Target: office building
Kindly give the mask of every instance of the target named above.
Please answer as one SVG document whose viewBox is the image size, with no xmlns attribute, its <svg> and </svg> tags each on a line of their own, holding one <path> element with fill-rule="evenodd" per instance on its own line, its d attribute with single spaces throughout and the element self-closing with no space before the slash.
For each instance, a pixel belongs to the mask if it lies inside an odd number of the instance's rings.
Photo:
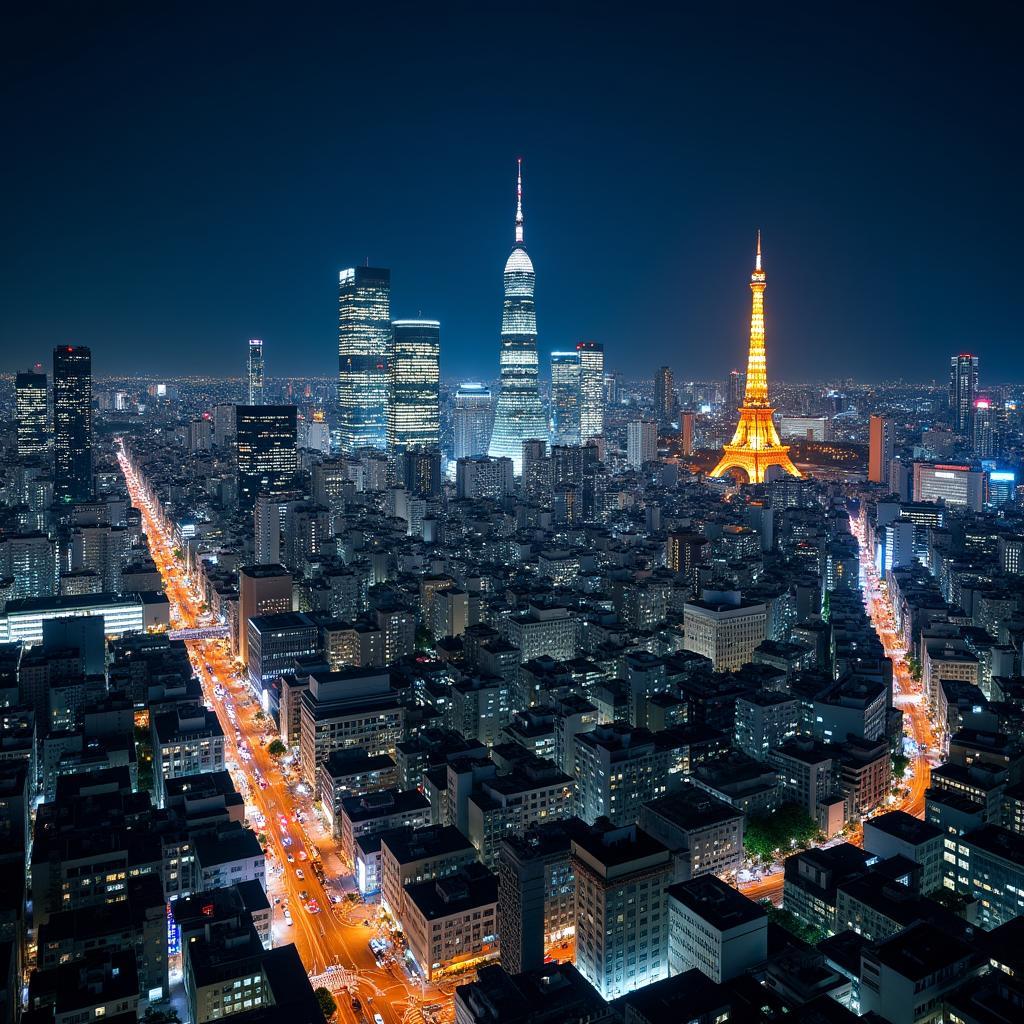
<svg viewBox="0 0 1024 1024">
<path fill-rule="evenodd" d="M 986 929 L 994 928 L 1024 915 L 1024 836 L 995 824 L 988 824 L 960 836 L 946 834 L 944 838 L 945 887 L 979 903 L 979 923 Z"/>
<path fill-rule="evenodd" d="M 534 298 L 535 278 L 534 267 L 524 246 L 524 227 L 522 203 L 521 160 L 517 182 L 517 206 L 515 224 L 515 243 L 504 268 L 504 299 L 502 320 L 500 365 L 501 382 L 488 454 L 493 457 L 507 457 L 512 459 L 517 476 L 522 472 L 522 443 L 525 439 L 547 437 L 548 429 L 538 389 L 537 324 Z"/>
<path fill-rule="evenodd" d="M 655 461 L 657 457 L 657 445 L 658 433 L 657 424 L 651 421 L 641 420 L 630 422 L 627 427 L 627 463 L 631 468 L 639 469 L 646 463 Z"/>
<path fill-rule="evenodd" d="M 453 459 L 478 458 L 486 456 L 491 436 L 493 409 L 491 389 L 480 383 L 464 383 L 459 386 L 454 398 L 453 423 Z"/>
<path fill-rule="evenodd" d="M 897 810 L 878 815 L 865 821 L 863 828 L 863 846 L 865 851 L 884 859 L 900 856 L 921 867 L 921 876 L 919 887 L 921 893 L 926 895 L 942 888 L 944 875 L 944 831 L 934 824 L 919 819 L 901 810 Z"/>
<path fill-rule="evenodd" d="M 59 346 L 54 349 L 53 387 L 54 419 L 54 499 L 62 503 L 89 501 L 93 494 L 92 435 L 92 389 L 91 350 L 84 346 Z"/>
<path fill-rule="evenodd" d="M 997 458 L 1001 453 L 1000 424 L 994 402 L 988 398 L 979 398 L 974 401 L 972 412 L 972 448 L 975 458 L 982 459 Z"/>
<path fill-rule="evenodd" d="M 291 574 L 280 564 L 263 564 L 244 567 L 239 570 L 237 631 L 235 635 L 235 653 L 243 664 L 248 665 L 248 622 L 251 617 L 293 611 L 293 580 Z"/>
<path fill-rule="evenodd" d="M 671 423 L 675 410 L 676 399 L 673 374 L 671 368 L 667 366 L 661 366 L 656 372 L 654 378 L 654 413 L 657 424 L 664 425 Z"/>
<path fill-rule="evenodd" d="M 250 339 L 248 345 L 248 405 L 253 406 L 259 406 L 264 404 L 265 398 L 263 341 L 259 339 Z"/>
<path fill-rule="evenodd" d="M 824 416 L 812 416 L 782 415 L 779 418 L 779 433 L 781 437 L 797 440 L 820 442 L 827 440 L 830 435 L 830 424 L 828 418 Z"/>
<path fill-rule="evenodd" d="M 415 883 L 406 887 L 402 923 L 410 954 L 429 981 L 451 971 L 467 969 L 497 958 L 499 950 L 497 922 L 498 885 L 496 877 L 481 864 L 469 864 L 452 876 Z"/>
<path fill-rule="evenodd" d="M 685 410 L 680 413 L 680 431 L 679 435 L 681 454 L 685 457 L 692 456 L 694 451 L 694 439 L 695 413 L 694 411 Z"/>
<path fill-rule="evenodd" d="M 921 462 L 913 462 L 913 502 L 943 502 L 948 505 L 962 506 L 978 513 L 983 509 L 985 498 L 985 472 L 965 464 L 940 464 Z"/>
<path fill-rule="evenodd" d="M 236 442 L 238 477 L 238 503 L 240 508 L 251 511 L 260 493 L 276 497 L 292 489 L 298 467 L 297 442 L 297 411 L 295 406 L 262 406 L 236 406 Z"/>
<path fill-rule="evenodd" d="M 388 450 L 394 457 L 415 448 L 437 448 L 440 440 L 439 382 L 440 324 L 435 320 L 393 320 L 391 353 L 389 360 L 389 395 L 387 433 Z"/>
<path fill-rule="evenodd" d="M 696 968 L 714 982 L 720 983 L 739 976 L 767 959 L 767 912 L 763 906 L 749 899 L 714 875 L 705 876 L 673 885 L 668 890 L 668 949 L 669 973 L 674 976 Z"/>
<path fill-rule="evenodd" d="M 576 813 L 590 825 L 600 818 L 606 818 L 618 827 L 638 821 L 644 804 L 666 794 L 669 783 L 667 753 L 656 744 L 654 735 L 646 729 L 633 727 L 622 721 L 598 725 L 590 732 L 580 733 L 575 738 L 574 773 L 576 780 Z"/>
<path fill-rule="evenodd" d="M 635 825 L 612 829 L 607 822 L 597 822 L 588 834 L 573 837 L 570 854 L 576 881 L 576 968 L 603 998 L 610 1000 L 668 976 L 668 918 L 666 893 L 672 877 L 671 853 L 664 846 Z"/>
<path fill-rule="evenodd" d="M 456 494 L 457 498 L 499 500 L 513 492 L 514 484 L 514 471 L 512 459 L 506 458 L 490 458 L 485 456 L 477 458 L 460 458 L 456 465 Z"/>
<path fill-rule="evenodd" d="M 466 865 L 476 863 L 476 854 L 472 845 L 456 827 L 449 825 L 440 825 L 423 828 L 394 830 L 381 834 L 381 903 L 396 921 L 402 922 L 405 906 L 406 888 L 411 885 L 451 877 Z"/>
<path fill-rule="evenodd" d="M 604 412 L 606 397 L 604 366 L 604 348 L 602 343 L 594 341 L 580 341 L 576 347 L 580 357 L 580 390 L 581 394 L 580 415 L 580 438 L 585 443 L 591 438 L 602 436 L 604 432 Z M 615 391 L 616 378 L 612 377 L 612 391 Z M 612 402 L 617 400 L 613 393 Z"/>
<path fill-rule="evenodd" d="M 575 932 L 575 878 L 570 860 L 572 837 L 587 834 L 588 828 L 578 817 L 538 825 L 522 834 L 511 833 L 501 838 L 497 869 L 499 884 L 498 921 L 502 947 L 502 963 L 513 973 L 542 967 L 549 946 L 571 939 Z"/>
<path fill-rule="evenodd" d="M 893 434 L 894 422 L 886 416 L 871 414 L 869 424 L 869 445 L 868 478 L 873 483 L 888 484 L 890 467 L 893 457 Z"/>
<path fill-rule="evenodd" d="M 763 603 L 742 599 L 738 591 L 718 592 L 704 591 L 702 599 L 687 602 L 684 607 L 684 649 L 702 655 L 711 661 L 716 671 L 735 671 L 752 660 L 753 652 L 766 639 L 767 606 Z"/>
<path fill-rule="evenodd" d="M 104 634 L 109 637 L 120 637 L 126 634 L 169 625 L 169 611 L 167 601 L 162 595 L 152 600 L 149 595 L 132 594 L 121 596 L 111 594 L 83 595 L 51 597 L 47 596 L 8 601 L 0 619 L 0 643 L 13 642 L 36 644 L 43 640 L 43 623 L 49 619 L 73 616 L 101 616 L 104 621 Z"/>
<path fill-rule="evenodd" d="M 153 758 L 154 794 L 158 806 L 164 806 L 167 795 L 167 780 L 224 770 L 224 735 L 215 712 L 200 704 L 191 705 L 182 703 L 169 710 L 153 715 L 151 723 Z"/>
<path fill-rule="evenodd" d="M 253 694 L 261 703 L 264 711 L 270 710 L 277 717 L 280 704 L 279 680 L 282 675 L 293 670 L 296 660 L 318 655 L 320 634 L 318 626 L 307 614 L 297 612 L 286 611 L 273 614 L 252 616 L 247 621 L 247 655 L 246 666 L 249 684 Z"/>
<path fill-rule="evenodd" d="M 429 448 L 410 448 L 401 452 L 396 474 L 398 481 L 411 496 L 418 498 L 432 499 L 440 497 L 442 488 L 441 463 L 441 452 L 436 446 Z"/>
<path fill-rule="evenodd" d="M 579 352 L 553 352 L 551 353 L 550 434 L 551 445 L 579 445 L 580 437 L 581 389 L 581 363 Z"/>
<path fill-rule="evenodd" d="M 43 455 L 48 450 L 49 429 L 48 425 L 47 378 L 45 373 L 29 371 L 18 373 L 15 380 L 17 427 L 17 449 L 19 458 L 23 459 L 36 455 Z"/>
<path fill-rule="evenodd" d="M 726 387 L 725 414 L 731 417 L 742 403 L 746 384 L 746 372 L 739 370 L 732 370 L 729 375 Z"/>
<path fill-rule="evenodd" d="M 979 357 L 967 353 L 950 357 L 949 405 L 951 410 L 953 427 L 957 433 L 966 435 L 970 432 L 973 409 L 978 389 Z"/>
<path fill-rule="evenodd" d="M 390 296 L 390 270 L 362 266 L 342 270 L 339 274 L 339 370 L 338 401 L 340 446 L 343 454 L 352 454 L 362 448 L 385 449 L 387 438 L 387 415 L 389 384 L 388 357 L 392 340 Z"/>
</svg>

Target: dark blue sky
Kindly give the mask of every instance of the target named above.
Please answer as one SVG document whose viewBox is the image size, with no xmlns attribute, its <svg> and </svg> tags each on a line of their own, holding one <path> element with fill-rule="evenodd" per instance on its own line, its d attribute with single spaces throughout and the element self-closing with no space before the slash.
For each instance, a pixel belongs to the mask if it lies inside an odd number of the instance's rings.
<svg viewBox="0 0 1024 1024">
<path fill-rule="evenodd" d="M 3 117 L 0 369 L 50 358 L 54 343 L 90 344 L 98 371 L 240 373 L 248 336 L 265 338 L 268 374 L 336 372 L 336 270 L 364 260 L 393 268 L 393 315 L 440 318 L 444 374 L 490 376 L 497 372 L 502 267 L 512 240 L 515 156 L 524 156 L 527 245 L 535 262 L 541 350 L 565 347 L 583 336 L 604 341 L 608 366 L 638 377 L 667 361 L 679 378 L 721 376 L 744 361 L 753 237 L 764 230 L 770 374 L 795 380 L 848 375 L 870 380 L 942 377 L 955 350 L 980 353 L 983 381 L 1024 380 L 1020 318 L 1022 218 L 1019 16 L 1011 5 L 764 6 L 723 12 L 663 12 L 660 5 L 509 5 L 295 4 L 273 8 L 240 4 L 162 6 L 71 5 L 5 21 L 1 66 Z"/>
</svg>

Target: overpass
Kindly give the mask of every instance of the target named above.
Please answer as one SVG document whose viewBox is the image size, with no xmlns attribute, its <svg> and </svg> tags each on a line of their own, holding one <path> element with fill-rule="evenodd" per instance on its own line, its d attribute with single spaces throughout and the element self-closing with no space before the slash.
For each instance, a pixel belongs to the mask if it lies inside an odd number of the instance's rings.
<svg viewBox="0 0 1024 1024">
<path fill-rule="evenodd" d="M 205 626 L 174 630 L 170 630 L 167 635 L 171 639 L 194 640 L 220 639 L 229 637 L 229 625 L 219 625 Z"/>
</svg>

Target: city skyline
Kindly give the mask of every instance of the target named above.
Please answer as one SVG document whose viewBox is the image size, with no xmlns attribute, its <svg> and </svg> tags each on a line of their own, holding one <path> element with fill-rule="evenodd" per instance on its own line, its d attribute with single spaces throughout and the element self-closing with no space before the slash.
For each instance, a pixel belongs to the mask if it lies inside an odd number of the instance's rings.
<svg viewBox="0 0 1024 1024">
<path fill-rule="evenodd" d="M 993 380 L 1020 381 L 1024 374 L 1013 302 L 1016 191 L 1007 177 L 1020 141 L 996 127 L 1007 122 L 1000 59 L 986 59 L 984 76 L 944 77 L 944 66 L 977 66 L 986 48 L 1005 46 L 986 29 L 932 25 L 924 38 L 909 15 L 893 15 L 885 25 L 892 47 L 873 39 L 871 19 L 845 32 L 834 53 L 814 47 L 814 31 L 785 17 L 753 23 L 740 39 L 727 18 L 699 15 L 678 81 L 663 78 L 658 59 L 639 69 L 632 30 L 617 36 L 599 9 L 564 68 L 554 59 L 568 20 L 557 12 L 525 46 L 528 73 L 511 82 L 485 68 L 488 16 L 456 27 L 459 49 L 427 25 L 437 84 L 420 95 L 410 86 L 424 58 L 400 39 L 395 80 L 382 88 L 388 116 L 348 123 L 325 141 L 282 116 L 293 101 L 322 112 L 348 83 L 325 81 L 314 60 L 296 68 L 280 96 L 255 75 L 240 96 L 219 63 L 230 29 L 213 16 L 203 45 L 172 28 L 154 42 L 160 79 L 122 54 L 149 22 L 145 15 L 80 26 L 89 45 L 69 51 L 61 35 L 46 58 L 38 51 L 42 27 L 26 16 L 11 26 L 27 43 L 13 69 L 19 92 L 12 136 L 28 143 L 37 124 L 49 123 L 65 145 L 88 152 L 89 138 L 109 147 L 116 172 L 102 179 L 86 160 L 72 186 L 57 193 L 38 163 L 51 153 L 49 136 L 19 147 L 23 157 L 3 169 L 8 192 L 24 199 L 9 215 L 5 276 L 12 296 L 0 329 L 5 371 L 22 369 L 58 343 L 89 345 L 101 376 L 119 366 L 169 376 L 201 361 L 219 375 L 238 373 L 235 346 L 253 335 L 267 339 L 267 376 L 330 373 L 336 321 L 331 281 L 340 270 L 363 262 L 392 268 L 396 316 L 428 315 L 442 322 L 444 377 L 493 380 L 498 369 L 488 342 L 498 334 L 496 257 L 503 249 L 507 168 L 518 155 L 529 165 L 538 300 L 543 311 L 539 357 L 593 338 L 649 370 L 671 364 L 680 378 L 721 379 L 743 361 L 745 309 L 732 287 L 732 268 L 754 228 L 762 228 L 773 271 L 772 335 L 777 379 L 935 380 L 931 352 L 977 351 Z M 393 166 L 354 157 L 411 117 L 431 125 L 426 144 Z M 464 112 L 443 99 L 464 74 L 478 75 L 480 97 Z M 573 63 L 606 56 L 615 45 L 615 59 L 582 96 Z M 194 57 L 207 90 L 158 59 L 171 45 Z M 856 86 L 830 69 L 875 50 L 878 67 Z M 275 44 L 264 25 L 240 27 L 248 51 L 268 56 Z M 326 16 L 318 41 L 294 27 L 285 36 L 317 52 L 340 27 Z M 61 292 L 41 292 L 54 251 L 42 239 L 52 238 L 65 270 Z M 762 119 L 756 156 L 748 161 L 744 114 L 753 102 Z M 702 32 L 720 45 L 721 65 L 712 68 L 689 49 Z M 230 140 L 247 147 L 258 122 L 262 131 L 255 161 L 227 157 Z M 223 140 L 207 99 L 221 99 L 238 132 Z M 197 107 L 189 134 L 168 116 L 178 103 Z M 630 266 L 612 289 L 603 285 L 614 253 Z M 133 97 L 109 94 L 115 70 L 134 82 Z M 465 116 L 481 126 L 472 146 L 457 140 Z M 895 97 L 914 108 L 917 121 L 907 132 Z M 121 197 L 136 216 L 122 220 L 109 214 Z M 345 28 L 356 36 L 373 25 L 365 13 Z M 817 71 L 824 88 L 810 97 L 802 82 Z M 795 52 L 806 62 L 802 77 L 789 70 Z M 130 126 L 137 144 L 127 149 L 118 136 Z M 135 104 L 149 100 L 146 122 L 139 124 Z M 372 57 L 373 46 L 355 62 L 353 75 Z M 187 158 L 206 170 L 183 175 Z M 686 132 L 664 131 L 681 116 Z M 679 23 L 665 14 L 666 39 Z"/>
</svg>

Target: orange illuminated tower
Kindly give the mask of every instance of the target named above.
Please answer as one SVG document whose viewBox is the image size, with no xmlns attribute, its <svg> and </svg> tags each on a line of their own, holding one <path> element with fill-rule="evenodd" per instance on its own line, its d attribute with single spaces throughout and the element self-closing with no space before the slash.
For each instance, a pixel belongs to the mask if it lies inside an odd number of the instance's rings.
<svg viewBox="0 0 1024 1024">
<path fill-rule="evenodd" d="M 758 232 L 755 265 L 751 278 L 752 304 L 749 350 L 744 400 L 739 408 L 739 421 L 731 442 L 723 447 L 723 456 L 711 473 L 711 477 L 743 473 L 748 483 L 762 483 L 768 467 L 777 466 L 795 477 L 802 476 L 789 457 L 789 447 L 781 443 L 772 418 L 774 410 L 769 404 L 766 365 L 763 295 L 766 285 L 766 278 L 762 266 L 760 232 Z"/>
</svg>

